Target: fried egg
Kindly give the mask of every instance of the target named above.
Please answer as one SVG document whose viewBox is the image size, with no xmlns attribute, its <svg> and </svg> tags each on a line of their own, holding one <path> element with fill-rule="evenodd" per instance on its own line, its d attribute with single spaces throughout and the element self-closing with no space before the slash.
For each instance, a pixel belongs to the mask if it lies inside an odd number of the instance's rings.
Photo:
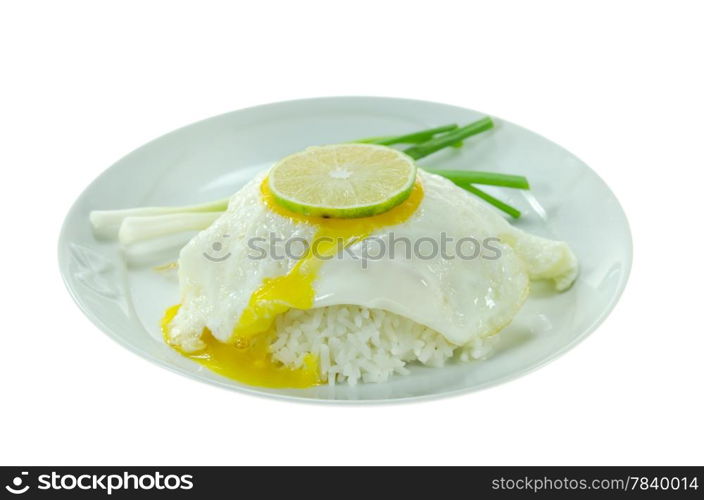
<svg viewBox="0 0 704 500">
<path fill-rule="evenodd" d="M 386 310 L 439 332 L 450 344 L 461 346 L 495 334 L 509 324 L 527 298 L 531 280 L 552 280 L 558 292 L 569 287 L 577 275 L 577 259 L 566 243 L 532 235 L 510 225 L 499 213 L 445 178 L 419 169 L 416 184 L 408 200 L 381 215 L 356 219 L 328 219 L 299 216 L 277 205 L 268 191 L 266 173 L 257 176 L 232 197 L 226 212 L 182 249 L 179 258 L 180 306 L 170 309 L 163 322 L 166 341 L 181 352 L 220 373 L 250 384 L 274 387 L 305 387 L 318 383 L 316 360 L 312 355 L 301 369 L 281 368 L 267 356 L 267 347 L 275 334 L 273 325 L 276 317 L 292 308 L 307 309 L 339 305 L 352 305 Z"/>
</svg>

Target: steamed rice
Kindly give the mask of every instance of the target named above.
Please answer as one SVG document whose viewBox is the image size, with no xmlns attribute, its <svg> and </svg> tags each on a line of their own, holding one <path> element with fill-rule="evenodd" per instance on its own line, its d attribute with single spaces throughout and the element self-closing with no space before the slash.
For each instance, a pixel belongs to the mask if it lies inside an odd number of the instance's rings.
<svg viewBox="0 0 704 500">
<path fill-rule="evenodd" d="M 438 332 L 404 317 L 379 309 L 341 305 L 306 310 L 292 309 L 276 318 L 276 336 L 270 348 L 274 360 L 292 368 L 300 368 L 306 355 L 311 353 L 318 357 L 321 379 L 331 384 L 345 381 L 353 385 L 359 382 L 384 382 L 394 374 L 409 374 L 408 363 L 417 363 L 434 367 L 442 367 L 451 358 L 456 356 L 463 360 L 485 358 L 491 350 L 489 339 L 478 339 L 462 347 L 450 343 Z"/>
</svg>

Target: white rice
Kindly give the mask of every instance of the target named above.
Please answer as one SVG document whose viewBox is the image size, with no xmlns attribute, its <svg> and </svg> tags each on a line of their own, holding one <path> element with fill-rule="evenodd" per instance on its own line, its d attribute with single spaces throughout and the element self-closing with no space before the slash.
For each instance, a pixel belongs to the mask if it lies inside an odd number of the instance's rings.
<svg viewBox="0 0 704 500">
<path fill-rule="evenodd" d="M 450 343 L 438 332 L 404 317 L 379 309 L 343 305 L 306 310 L 293 309 L 279 316 L 276 321 L 277 335 L 271 346 L 272 358 L 291 368 L 301 368 L 305 355 L 312 353 L 318 357 L 321 379 L 332 385 L 336 382 L 347 382 L 353 385 L 359 382 L 384 382 L 395 374 L 409 374 L 408 363 L 417 363 L 434 367 L 444 366 L 447 361 L 455 356 L 464 361 L 486 357 L 491 350 L 490 339 L 478 339 L 470 344 L 460 347 Z"/>
</svg>

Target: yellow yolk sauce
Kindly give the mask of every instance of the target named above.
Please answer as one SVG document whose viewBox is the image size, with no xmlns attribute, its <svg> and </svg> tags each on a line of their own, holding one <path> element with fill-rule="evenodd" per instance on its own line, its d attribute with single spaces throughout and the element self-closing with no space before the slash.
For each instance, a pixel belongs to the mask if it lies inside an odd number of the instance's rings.
<svg viewBox="0 0 704 500">
<path fill-rule="evenodd" d="M 317 230 L 305 254 L 286 275 L 265 279 L 259 289 L 254 292 L 233 331 L 230 342 L 224 343 L 214 338 L 209 330 L 205 329 L 201 338 L 205 344 L 205 348 L 194 353 L 179 352 L 221 375 L 252 385 L 275 388 L 299 388 L 310 387 L 320 383 L 317 358 L 310 353 L 304 360 L 304 367 L 291 369 L 273 361 L 269 352 L 269 346 L 275 335 L 273 326 L 276 317 L 292 308 L 309 309 L 313 306 L 315 291 L 313 285 L 324 259 L 331 257 L 349 245 L 366 238 L 378 229 L 402 223 L 414 214 L 423 198 L 422 184 L 417 180 L 408 199 L 384 213 L 370 217 L 354 218 L 329 218 L 306 216 L 292 212 L 276 203 L 265 178 L 261 186 L 262 200 L 271 211 L 297 222 L 314 225 Z M 163 334 L 168 338 L 168 326 L 180 307 L 174 306 L 168 309 L 162 321 Z"/>
<path fill-rule="evenodd" d="M 205 344 L 204 348 L 195 352 L 186 352 L 172 346 L 183 355 L 204 366 L 214 372 L 226 377 L 254 386 L 277 388 L 305 388 L 320 384 L 317 358 L 310 354 L 305 357 L 303 367 L 298 369 L 291 369 L 274 362 L 271 358 L 268 348 L 273 336 L 272 334 L 262 335 L 250 343 L 248 349 L 241 349 L 232 344 L 219 342 L 206 327 L 201 335 L 201 339 Z M 168 308 L 161 322 L 162 330 L 168 344 L 168 332 L 170 323 L 177 313 L 181 305 L 176 305 Z"/>
</svg>

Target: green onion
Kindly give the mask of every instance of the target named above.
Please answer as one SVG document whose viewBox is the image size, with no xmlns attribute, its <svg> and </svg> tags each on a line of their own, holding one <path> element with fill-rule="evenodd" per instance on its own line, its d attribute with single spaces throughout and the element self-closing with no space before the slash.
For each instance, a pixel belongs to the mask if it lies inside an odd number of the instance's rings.
<svg viewBox="0 0 704 500">
<path fill-rule="evenodd" d="M 450 124 L 448 125 L 442 126 L 426 130 L 386 139 L 376 141 L 375 144 L 383 145 L 404 144 L 414 144 L 426 142 L 434 137 L 438 134 L 449 132 L 458 128 L 458 124 Z"/>
<path fill-rule="evenodd" d="M 477 184 L 499 186 L 525 190 L 530 189 L 528 181 L 524 176 L 498 173 L 477 171 L 455 170 L 431 169 L 426 168 L 427 171 L 447 178 L 456 184 Z"/>
<path fill-rule="evenodd" d="M 122 221 L 119 230 L 119 242 L 126 246 L 136 242 L 186 231 L 200 231 L 206 229 L 225 212 L 219 211 L 207 212 L 173 213 L 163 215 L 127 217 Z"/>
<path fill-rule="evenodd" d="M 107 236 L 112 236 L 116 234 L 120 225 L 126 218 L 131 217 L 164 216 L 162 215 L 213 212 L 221 212 L 227 209 L 229 198 L 223 199 L 196 205 L 169 207 L 145 207 L 116 210 L 98 210 L 90 212 L 90 220 L 95 231 L 100 234 Z"/>
<path fill-rule="evenodd" d="M 498 199 L 476 187 L 470 184 L 456 184 L 459 186 L 506 213 L 512 217 L 517 219 L 521 217 L 521 212 L 517 209 Z"/>
<path fill-rule="evenodd" d="M 436 137 L 420 144 L 408 148 L 403 151 L 415 160 L 420 159 L 444 148 L 455 144 L 468 137 L 475 135 L 492 128 L 495 125 L 490 117 L 484 117 L 484 118 Z"/>
<path fill-rule="evenodd" d="M 435 135 L 451 131 L 458 128 L 457 124 L 451 124 L 415 132 L 399 136 L 384 137 L 380 137 L 363 140 L 358 142 L 362 142 L 381 145 L 408 144 L 422 143 L 432 139 Z"/>
<path fill-rule="evenodd" d="M 397 136 L 377 136 L 373 137 L 370 137 L 356 140 L 352 141 L 348 141 L 351 143 L 368 144 L 374 144 L 378 141 L 393 139 L 393 138 Z"/>
</svg>

